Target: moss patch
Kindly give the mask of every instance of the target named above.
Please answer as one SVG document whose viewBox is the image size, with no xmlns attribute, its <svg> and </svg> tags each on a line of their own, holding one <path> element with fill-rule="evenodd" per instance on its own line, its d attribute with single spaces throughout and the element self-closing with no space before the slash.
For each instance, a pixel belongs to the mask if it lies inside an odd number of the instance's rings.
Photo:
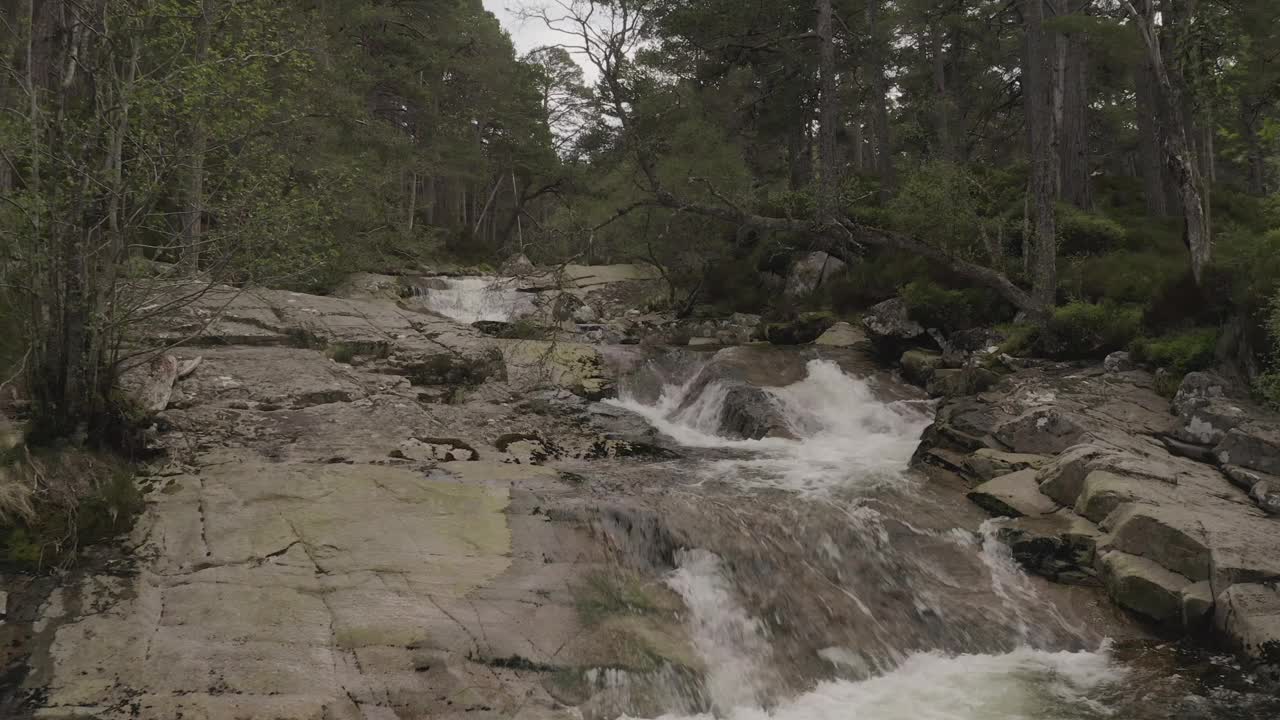
<svg viewBox="0 0 1280 720">
<path fill-rule="evenodd" d="M 7 453 L 0 467 L 0 495 L 5 501 L 0 510 L 0 561 L 6 569 L 29 572 L 73 562 L 80 548 L 112 538 L 128 530 L 143 506 L 141 494 L 135 482 L 133 467 L 113 456 L 72 448 L 52 448 L 29 452 Z"/>
<path fill-rule="evenodd" d="M 1215 352 L 1220 333 L 1217 328 L 1200 328 L 1154 338 L 1138 338 L 1131 345 L 1130 349 L 1136 360 L 1182 375 L 1193 371 L 1206 369 L 1212 366 L 1215 360 Z"/>
</svg>

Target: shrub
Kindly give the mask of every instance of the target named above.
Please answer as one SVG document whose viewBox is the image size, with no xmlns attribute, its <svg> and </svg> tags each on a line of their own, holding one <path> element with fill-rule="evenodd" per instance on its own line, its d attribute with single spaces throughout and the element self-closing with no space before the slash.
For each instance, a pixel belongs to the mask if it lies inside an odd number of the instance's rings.
<svg viewBox="0 0 1280 720">
<path fill-rule="evenodd" d="M 1263 374 L 1257 379 L 1255 388 L 1260 396 L 1271 405 L 1280 408 L 1280 291 L 1272 298 L 1267 324 L 1267 329 L 1271 344 L 1271 363 L 1269 371 Z"/>
<path fill-rule="evenodd" d="M 971 326 L 973 311 L 969 306 L 968 299 L 962 291 L 945 289 L 929 280 L 916 280 L 902 287 L 901 295 L 906 304 L 913 319 L 927 327 L 947 330 L 956 329 L 963 329 Z"/>
<path fill-rule="evenodd" d="M 891 252 L 870 254 L 862 261 L 853 263 L 846 272 L 834 278 L 824 286 L 832 308 L 838 313 L 846 314 L 865 309 L 879 302 L 895 297 L 902 287 L 913 280 L 928 275 L 930 270 L 928 262 L 917 256 Z"/>
<path fill-rule="evenodd" d="M 1098 357 L 1125 347 L 1137 336 L 1141 322 L 1141 308 L 1110 303 L 1095 304 L 1082 302 L 1074 302 L 1058 308 L 1037 336 L 1035 349 L 1046 356 L 1068 359 L 1080 359 Z"/>
<path fill-rule="evenodd" d="M 1025 356 L 1034 352 L 1040 329 L 1033 325 L 1009 323 L 997 326 L 997 330 L 1006 338 L 999 347 L 999 353 L 1018 357 Z"/>
<path fill-rule="evenodd" d="M 1195 326 L 1220 325 L 1234 313 L 1233 289 L 1238 279 L 1229 271 L 1217 265 L 1211 265 L 1202 272 L 1201 282 L 1197 284 L 1189 269 L 1184 269 L 1175 277 L 1164 283 L 1148 299 L 1143 321 L 1148 330 L 1161 333 Z"/>
<path fill-rule="evenodd" d="M 1215 352 L 1220 333 L 1217 328 L 1200 328 L 1155 338 L 1138 338 L 1131 345 L 1130 349 L 1137 361 L 1167 369 L 1179 375 L 1211 367 L 1215 360 Z"/>
<path fill-rule="evenodd" d="M 1250 312 L 1262 311 L 1268 307 L 1274 295 L 1280 288 L 1280 229 L 1263 232 L 1252 232 L 1237 226 L 1220 232 L 1215 241 L 1213 268 L 1230 280 L 1229 288 L 1230 300 L 1239 307 Z"/>
<path fill-rule="evenodd" d="M 1185 251 L 1173 254 L 1150 251 L 1119 250 L 1115 252 L 1061 260 L 1060 294 L 1065 298 L 1094 302 L 1143 303 L 1150 301 L 1165 287 L 1187 272 L 1188 263 Z"/>
<path fill-rule="evenodd" d="M 948 289 L 928 279 L 910 282 L 902 288 L 901 295 L 914 319 L 927 327 L 941 329 L 948 332 L 968 329 L 1008 318 L 1008 308 L 1000 298 L 982 288 Z"/>
<path fill-rule="evenodd" d="M 110 456 L 72 448 L 49 449 L 7 454 L 0 466 L 0 564 L 24 572 L 73 561 L 80 547 L 102 541 L 128 530 L 143 503 L 130 466 Z"/>
<path fill-rule="evenodd" d="M 1068 204 L 1058 204 L 1057 209 L 1057 225 L 1060 238 L 1060 253 L 1067 256 L 1093 254 L 1125 248 L 1127 230 L 1118 223 L 1103 215 L 1086 212 Z"/>
</svg>

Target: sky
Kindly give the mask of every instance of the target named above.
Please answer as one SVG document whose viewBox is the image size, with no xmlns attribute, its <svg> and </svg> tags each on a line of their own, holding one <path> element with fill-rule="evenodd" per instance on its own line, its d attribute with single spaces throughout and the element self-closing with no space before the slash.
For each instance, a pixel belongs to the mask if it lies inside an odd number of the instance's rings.
<svg viewBox="0 0 1280 720">
<path fill-rule="evenodd" d="M 519 9 L 523 6 L 538 7 L 537 0 L 483 0 L 484 7 L 493 13 L 511 36 L 518 54 L 523 54 L 537 47 L 564 42 L 564 36 L 549 29 L 539 20 L 525 20 L 519 17 Z M 594 82 L 596 74 L 595 69 L 577 59 L 579 65 L 583 66 L 585 79 L 589 84 Z"/>
</svg>

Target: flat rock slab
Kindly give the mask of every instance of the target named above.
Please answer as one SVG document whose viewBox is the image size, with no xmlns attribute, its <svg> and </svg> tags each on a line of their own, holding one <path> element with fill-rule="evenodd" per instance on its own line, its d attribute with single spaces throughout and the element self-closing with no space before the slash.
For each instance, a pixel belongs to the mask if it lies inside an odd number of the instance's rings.
<svg viewBox="0 0 1280 720">
<path fill-rule="evenodd" d="M 43 616 L 54 635 L 47 666 L 37 670 L 52 707 L 71 706 L 114 718 L 109 709 L 131 699 L 141 703 L 142 717 L 175 717 L 168 712 L 206 712 L 214 705 L 229 709 L 217 696 L 233 696 L 257 718 L 281 712 L 275 704 L 333 713 L 332 717 L 369 717 L 359 708 L 384 705 L 400 678 L 413 678 L 418 653 L 476 647 L 475 629 L 454 617 L 475 617 L 466 596 L 509 570 L 512 562 L 506 488 L 429 478 L 405 469 L 362 465 L 278 465 L 233 453 L 209 459 L 200 475 L 179 476 L 155 501 L 137 529 L 140 555 L 153 557 L 134 578 L 95 578 L 57 590 Z M 103 611 L 91 612 L 82 604 L 90 597 L 115 599 Z M 365 673 L 367 655 L 387 666 L 378 674 Z M 234 717 L 218 710 L 207 717 Z"/>
<path fill-rule="evenodd" d="M 835 324 L 820 335 L 813 343 L 817 345 L 839 347 L 853 347 L 868 341 L 866 333 L 861 329 L 842 321 Z"/>
<path fill-rule="evenodd" d="M 967 495 L 971 500 L 993 514 L 1010 517 L 1035 516 L 1054 512 L 1059 506 L 1049 497 L 1040 492 L 1036 479 L 1036 469 L 1025 469 L 995 478 L 978 486 Z"/>
</svg>

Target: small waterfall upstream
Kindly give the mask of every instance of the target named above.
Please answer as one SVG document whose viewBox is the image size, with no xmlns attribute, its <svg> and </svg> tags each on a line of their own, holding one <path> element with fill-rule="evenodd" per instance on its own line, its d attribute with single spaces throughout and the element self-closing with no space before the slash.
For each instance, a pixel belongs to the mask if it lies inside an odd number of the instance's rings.
<svg viewBox="0 0 1280 720">
<path fill-rule="evenodd" d="M 1044 599 L 995 537 L 995 523 L 987 522 L 978 532 L 952 527 L 914 527 L 912 509 L 928 483 L 908 471 L 909 460 L 930 417 L 928 404 L 914 399 L 882 399 L 874 379 L 847 375 L 835 361 L 810 359 L 800 380 L 765 390 L 773 409 L 784 419 L 792 437 L 729 438 L 720 429 L 723 407 L 733 382 L 706 381 L 707 363 L 684 378 L 667 378 L 657 392 L 627 394 L 613 403 L 636 413 L 685 447 L 711 450 L 697 469 L 698 476 L 729 493 L 765 494 L 780 512 L 786 507 L 834 510 L 843 527 L 821 534 L 811 557 L 793 558 L 794 564 L 824 564 L 840 580 L 831 597 L 847 598 L 851 612 L 834 611 L 832 628 L 803 628 L 818 639 L 830 632 L 832 645 L 811 651 L 838 671 L 812 680 L 800 692 L 776 693 L 780 641 L 741 601 L 749 583 L 785 582 L 780 576 L 745 576 L 707 549 L 681 551 L 666 583 L 685 600 L 693 643 L 707 668 L 704 682 L 709 714 L 662 716 L 754 720 L 1074 720 L 1117 717 L 1111 698 L 1122 691 L 1130 670 L 1113 656 L 1108 642 L 1072 624 Z M 836 616 L 852 618 L 837 632 Z M 783 593 L 806 593 L 798 586 Z"/>
<path fill-rule="evenodd" d="M 429 311 L 465 324 L 481 321 L 509 322 L 535 311 L 534 295 L 518 290 L 509 279 L 476 276 L 472 277 L 435 277 L 426 279 L 423 284 L 414 290 L 414 298 Z"/>
</svg>

